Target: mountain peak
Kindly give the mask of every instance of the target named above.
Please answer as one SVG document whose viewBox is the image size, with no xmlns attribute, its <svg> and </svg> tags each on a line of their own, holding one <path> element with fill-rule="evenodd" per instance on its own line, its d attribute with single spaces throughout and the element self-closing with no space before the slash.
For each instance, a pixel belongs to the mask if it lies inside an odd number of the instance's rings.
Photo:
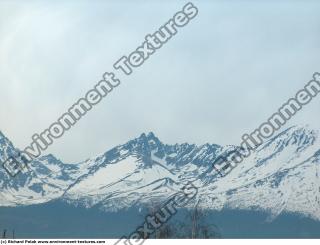
<svg viewBox="0 0 320 245">
<path fill-rule="evenodd" d="M 146 134 L 147 133 L 143 133 L 137 138 L 157 138 L 153 132 L 149 132 Z"/>
<path fill-rule="evenodd" d="M 1 130 L 0 132 L 0 148 L 14 148 L 12 143 L 2 132 Z"/>
<path fill-rule="evenodd" d="M 148 132 L 150 133 L 145 134 L 147 133 L 143 133 L 137 138 L 135 138 L 139 141 L 140 141 L 148 143 L 154 143 L 158 144 L 161 143 L 159 139 L 157 138 L 153 132 Z"/>
<path fill-rule="evenodd" d="M 50 154 L 42 156 L 41 158 L 40 156 L 40 160 L 43 160 L 41 161 L 45 160 L 49 163 L 55 164 L 60 163 L 62 162 L 54 156 L 54 155 L 50 153 Z"/>
<path fill-rule="evenodd" d="M 8 139 L 6 137 L 0 129 L 0 140 L 3 139 Z"/>
<path fill-rule="evenodd" d="M 283 132 L 287 132 L 293 134 L 293 133 L 298 134 L 303 134 L 315 132 L 317 131 L 313 126 L 312 128 L 309 124 L 305 124 L 303 125 L 295 125 L 290 127 L 283 131 Z"/>
<path fill-rule="evenodd" d="M 153 132 L 149 132 L 147 135 L 148 138 L 156 138 Z"/>
</svg>

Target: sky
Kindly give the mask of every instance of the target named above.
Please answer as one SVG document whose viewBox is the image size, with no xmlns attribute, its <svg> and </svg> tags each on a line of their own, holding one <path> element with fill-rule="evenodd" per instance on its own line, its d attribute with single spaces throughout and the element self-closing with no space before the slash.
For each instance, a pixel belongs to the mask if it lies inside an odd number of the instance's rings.
<svg viewBox="0 0 320 245">
<path fill-rule="evenodd" d="M 185 142 L 198 144 L 213 143 L 222 145 L 240 144 L 242 134 L 251 132 L 264 122 L 311 79 L 314 72 L 320 72 L 320 1 L 235 1 L 192 1 L 199 11 L 198 16 L 178 31 L 175 36 L 129 76 L 120 76 L 121 85 L 95 107 L 61 138 L 55 141 L 44 154 L 52 153 L 66 162 L 75 163 L 104 152 L 143 133 L 152 131 L 164 143 L 172 144 Z M 0 113 L 0 129 L 18 148 L 23 149 L 30 144 L 32 135 L 43 131 L 59 118 L 73 104 L 98 82 L 104 72 L 113 71 L 113 65 L 118 59 L 139 47 L 147 34 L 153 33 L 185 5 L 188 1 L 104 1 L 100 0 L 78 1 L 12 1 L 0 0 L 0 7 Z M 284 126 L 309 123 L 316 128 L 319 123 L 319 112 L 320 98 L 316 98 Z"/>
</svg>

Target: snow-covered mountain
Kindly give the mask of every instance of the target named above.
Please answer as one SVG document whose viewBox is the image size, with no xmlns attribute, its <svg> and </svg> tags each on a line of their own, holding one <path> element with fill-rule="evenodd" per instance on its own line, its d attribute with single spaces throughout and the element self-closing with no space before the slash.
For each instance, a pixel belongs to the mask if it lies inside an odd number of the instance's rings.
<svg viewBox="0 0 320 245">
<path fill-rule="evenodd" d="M 108 211 L 116 211 L 138 205 L 146 205 L 151 202 L 163 201 L 178 192 L 183 185 L 191 181 L 200 189 L 195 201 L 203 208 L 219 210 L 223 208 L 264 210 L 270 213 L 270 218 L 274 218 L 282 212 L 290 212 L 299 213 L 320 220 L 320 155 L 319 132 L 305 127 L 292 127 L 282 132 L 263 144 L 229 174 L 222 178 L 215 170 L 212 165 L 218 156 L 230 150 L 230 146 L 224 147 L 214 144 L 207 144 L 199 146 L 192 144 L 179 144 L 171 145 L 163 144 L 153 133 L 145 134 L 122 145 L 116 147 L 101 155 L 78 164 L 65 164 L 51 155 L 44 156 L 30 163 L 28 170 L 14 178 L 9 177 L 3 168 L 0 169 L 0 206 L 15 206 L 44 203 L 56 199 L 78 206 L 83 206 L 88 208 L 95 207 Z M 4 135 L 0 133 L 0 160 L 2 161 L 8 157 L 20 153 Z"/>
</svg>

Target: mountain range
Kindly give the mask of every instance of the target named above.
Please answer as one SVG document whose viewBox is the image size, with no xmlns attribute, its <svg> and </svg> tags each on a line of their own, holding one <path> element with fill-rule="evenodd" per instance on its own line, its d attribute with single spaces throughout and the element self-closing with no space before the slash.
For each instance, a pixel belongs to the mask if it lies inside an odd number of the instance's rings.
<svg viewBox="0 0 320 245">
<path fill-rule="evenodd" d="M 294 213 L 320 221 L 320 155 L 319 132 L 307 126 L 294 126 L 280 132 L 275 136 L 258 147 L 254 152 L 227 175 L 223 178 L 213 169 L 213 164 L 217 157 L 229 151 L 236 146 L 222 146 L 215 144 L 196 145 L 187 143 L 171 145 L 162 143 L 153 133 L 144 134 L 121 145 L 115 147 L 105 153 L 76 164 L 66 164 L 51 154 L 43 156 L 28 164 L 28 168 L 12 179 L 1 166 L 0 173 L 0 206 L 13 208 L 44 204 L 57 201 L 76 207 L 82 207 L 87 209 L 96 208 L 104 212 L 117 212 L 134 207 L 142 207 L 155 202 L 161 202 L 178 192 L 185 183 L 192 182 L 198 189 L 198 194 L 193 202 L 189 203 L 187 208 L 191 208 L 197 203 L 202 209 L 219 211 L 227 208 L 233 210 L 256 210 L 266 212 L 271 220 L 284 213 Z M 0 133 L 0 159 L 2 163 L 10 156 L 18 155 L 19 151 L 6 136 Z"/>
</svg>

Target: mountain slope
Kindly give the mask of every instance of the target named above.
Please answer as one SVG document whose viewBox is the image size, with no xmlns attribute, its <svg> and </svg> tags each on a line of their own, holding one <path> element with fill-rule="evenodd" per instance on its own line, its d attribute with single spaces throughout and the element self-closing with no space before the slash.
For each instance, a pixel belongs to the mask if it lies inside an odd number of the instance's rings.
<svg viewBox="0 0 320 245">
<path fill-rule="evenodd" d="M 200 195 L 210 198 L 216 197 L 216 204 L 210 202 L 210 200 L 204 200 L 202 203 L 209 208 L 215 207 L 220 208 L 227 206 L 232 208 L 265 210 L 271 213 L 271 218 L 275 217 L 284 211 L 301 213 L 313 218 L 320 220 L 320 181 L 319 177 L 320 171 L 319 137 L 318 132 L 309 129 L 293 127 L 281 133 L 272 139 L 262 145 L 248 158 L 239 165 L 228 175 L 203 188 Z"/>
</svg>

